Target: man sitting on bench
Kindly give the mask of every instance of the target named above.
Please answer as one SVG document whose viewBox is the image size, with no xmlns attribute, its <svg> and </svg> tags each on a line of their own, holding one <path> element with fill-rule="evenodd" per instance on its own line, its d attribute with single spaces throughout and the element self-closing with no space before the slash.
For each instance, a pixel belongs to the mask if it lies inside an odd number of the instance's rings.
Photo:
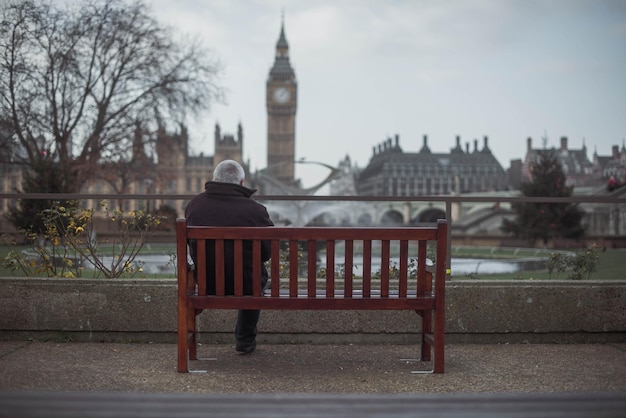
<svg viewBox="0 0 626 418">
<path fill-rule="evenodd" d="M 273 226 L 266 208 L 261 204 L 249 198 L 257 190 L 244 187 L 245 173 L 240 164 L 232 160 L 224 160 L 218 164 L 214 170 L 213 180 L 205 183 L 205 191 L 194 197 L 187 206 L 185 213 L 188 226 Z M 257 324 L 260 314 L 260 310 L 239 310 L 237 322 L 235 329 L 236 345 L 236 351 L 245 354 L 252 353 L 256 347 Z M 243 268 L 244 294 L 252 295 L 252 248 L 250 242 L 244 242 L 244 264 Z M 231 241 L 225 245 L 225 258 L 224 262 L 226 279 L 226 294 L 234 294 L 233 245 Z M 215 268 L 208 268 L 206 280 L 208 294 L 215 294 Z M 215 266 L 215 254 L 214 245 L 207 245 L 207 265 Z M 262 262 L 268 261 L 270 257 L 269 244 L 264 242 L 262 249 Z M 267 270 L 263 264 L 262 269 L 262 290 L 268 279 Z M 196 258 L 195 243 L 191 242 L 190 247 L 191 256 L 195 264 Z"/>
</svg>

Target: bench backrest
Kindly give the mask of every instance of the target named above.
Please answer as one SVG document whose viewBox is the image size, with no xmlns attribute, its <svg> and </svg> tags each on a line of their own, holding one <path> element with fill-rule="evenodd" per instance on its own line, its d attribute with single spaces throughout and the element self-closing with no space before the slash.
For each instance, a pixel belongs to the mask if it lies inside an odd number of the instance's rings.
<svg viewBox="0 0 626 418">
<path fill-rule="evenodd" d="M 309 298 L 332 298 L 339 294 L 345 299 L 357 295 L 363 298 L 377 297 L 412 298 L 434 292 L 444 294 L 445 278 L 447 224 L 445 220 L 439 220 L 436 226 L 375 228 L 361 227 L 213 227 L 187 226 L 186 219 L 180 217 L 177 221 L 177 253 L 179 282 L 185 280 L 190 293 L 195 285 L 187 265 L 183 260 L 188 260 L 188 241 L 194 240 L 197 247 L 196 274 L 198 278 L 206 277 L 206 269 L 215 268 L 215 296 L 224 296 L 226 287 L 223 262 L 211 266 L 206 263 L 206 247 L 211 240 L 215 245 L 216 260 L 224 260 L 225 242 L 232 242 L 234 257 L 234 296 L 243 296 L 243 274 L 244 242 L 252 242 L 253 293 L 258 296 L 261 292 L 261 241 L 269 241 L 271 250 L 271 260 L 267 263 L 270 271 L 271 289 L 269 297 L 296 297 L 304 291 Z M 429 243 L 435 247 L 435 265 L 428 268 L 427 249 Z M 197 295 L 208 295 L 205 280 L 199 279 L 197 285 Z M 432 286 L 432 272 L 435 276 L 435 287 Z"/>
</svg>

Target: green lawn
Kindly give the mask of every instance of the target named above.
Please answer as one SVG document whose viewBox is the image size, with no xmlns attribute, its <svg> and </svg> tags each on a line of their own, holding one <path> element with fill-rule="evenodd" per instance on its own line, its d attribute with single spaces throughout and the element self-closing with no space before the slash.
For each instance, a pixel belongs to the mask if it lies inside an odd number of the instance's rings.
<svg viewBox="0 0 626 418">
<path fill-rule="evenodd" d="M 459 257 L 486 258 L 507 258 L 540 257 L 550 253 L 550 250 L 530 249 L 532 248 L 519 250 L 507 248 L 466 247 L 464 248 L 452 248 L 452 257 Z M 599 250 L 599 264 L 596 272 L 592 273 L 591 280 L 619 280 L 626 279 L 625 266 L 626 249 L 608 249 L 604 251 Z M 540 270 L 514 273 L 496 274 L 463 275 L 453 276 L 453 279 L 479 279 L 502 280 L 522 279 L 535 280 L 545 280 L 550 278 L 547 268 Z M 568 271 L 560 274 L 560 279 L 567 279 Z M 553 279 L 556 278 L 556 273 L 553 273 Z M 574 252 L 577 250 L 566 250 L 565 251 Z"/>
</svg>

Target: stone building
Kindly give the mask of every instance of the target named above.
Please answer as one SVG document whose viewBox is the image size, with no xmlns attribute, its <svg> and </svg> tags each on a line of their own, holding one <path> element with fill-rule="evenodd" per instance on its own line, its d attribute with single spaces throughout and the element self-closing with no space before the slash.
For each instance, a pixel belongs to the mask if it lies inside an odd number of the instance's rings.
<svg viewBox="0 0 626 418">
<path fill-rule="evenodd" d="M 566 177 L 567 186 L 581 187 L 598 185 L 598 180 L 594 175 L 594 169 L 593 164 L 589 159 L 587 155 L 587 149 L 584 143 L 581 149 L 570 149 L 568 146 L 568 138 L 564 136 L 560 138 L 560 149 L 550 148 L 554 151 Z M 527 138 L 527 149 L 525 158 L 521 168 L 521 182 L 528 182 L 532 180 L 531 175 L 533 166 L 539 157 L 540 152 L 546 150 L 546 148 L 532 148 L 532 138 Z"/>
<path fill-rule="evenodd" d="M 202 152 L 197 155 L 190 154 L 188 131 L 183 125 L 178 132 L 167 132 L 163 127 L 157 131 L 154 141 L 155 156 L 142 155 L 142 146 L 136 143 L 134 151 L 130 164 L 133 175 L 126 180 L 128 184 L 122 188 L 119 184 L 123 176 L 115 175 L 117 184 L 109 180 L 104 173 L 98 176 L 85 187 L 83 193 L 126 194 L 197 194 L 204 190 L 204 183 L 211 179 L 214 166 L 224 159 L 232 159 L 242 162 L 243 132 L 242 124 L 238 125 L 237 137 L 231 134 L 222 134 L 219 124 L 215 124 L 214 155 L 206 155 Z M 157 209 L 163 205 L 175 210 L 177 214 L 181 215 L 187 202 L 180 200 L 167 200 L 143 201 L 127 200 L 122 202 L 122 209 L 129 210 L 142 208 Z M 116 168 L 110 167 L 110 171 L 116 174 Z M 242 163 L 246 172 L 248 166 Z M 89 206 L 93 206 L 95 202 L 90 202 Z"/>
<path fill-rule="evenodd" d="M 21 190 L 22 182 L 22 167 L 23 166 L 9 163 L 0 163 L 0 193 L 12 193 Z M 4 199 L 0 199 L 0 225 L 3 225 L 8 222 L 3 215 L 9 212 L 9 207 L 16 204 L 15 200 Z M 0 231 L 3 230 L 1 227 Z"/>
<path fill-rule="evenodd" d="M 600 156 L 595 150 L 593 156 L 593 163 L 594 177 L 600 180 L 604 184 L 608 184 L 612 176 L 617 185 L 622 185 L 626 184 L 626 146 L 623 142 L 621 149 L 618 145 L 613 145 L 611 154 L 607 156 Z"/>
<path fill-rule="evenodd" d="M 491 152 L 488 146 L 488 138 L 484 136 L 483 149 L 478 149 L 478 140 L 474 140 L 474 147 L 471 151 L 468 143 L 463 150 L 460 141 L 460 136 L 456 137 L 456 146 L 448 153 L 432 153 L 428 145 L 428 138 L 424 135 L 422 148 L 416 153 L 404 152 L 399 143 L 399 136 L 395 135 L 395 139 L 390 138 L 373 148 L 373 154 L 368 164 L 357 177 L 356 187 L 358 195 L 366 196 L 404 196 L 441 195 L 453 193 L 488 192 L 508 189 L 508 182 L 503 169 Z"/>
<path fill-rule="evenodd" d="M 173 135 L 161 134 L 157 140 L 158 170 L 161 174 L 158 178 L 159 186 L 155 193 L 174 194 L 196 194 L 202 192 L 206 181 L 212 180 L 212 174 L 215 166 L 224 159 L 232 159 L 241 163 L 248 174 L 248 167 L 243 162 L 243 129 L 241 123 L 238 124 L 237 135 L 222 133 L 220 125 L 216 123 L 214 137 L 214 155 L 209 155 L 202 152 L 197 155 L 190 155 L 187 131 L 183 130 L 179 133 Z M 174 200 L 162 203 L 175 209 L 181 215 L 187 202 Z"/>
</svg>

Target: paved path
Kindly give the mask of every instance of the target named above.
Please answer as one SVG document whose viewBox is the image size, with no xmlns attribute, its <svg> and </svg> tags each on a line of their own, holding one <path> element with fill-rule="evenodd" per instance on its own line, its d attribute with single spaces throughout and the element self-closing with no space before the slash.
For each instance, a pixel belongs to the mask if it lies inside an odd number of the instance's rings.
<svg viewBox="0 0 626 418">
<path fill-rule="evenodd" d="M 0 341 L 0 391 L 47 390 L 59 391 L 136 392 L 176 393 L 180 392 L 224 394 L 249 393 L 461 393 L 601 392 L 626 391 L 626 344 L 581 344 L 572 345 L 528 344 L 478 345 L 455 344 L 446 346 L 446 374 L 412 374 L 420 365 L 405 359 L 415 355 L 416 346 L 409 345 L 260 345 L 255 353 L 247 356 L 237 355 L 231 345 L 202 345 L 198 355 L 216 357 L 213 361 L 192 362 L 192 366 L 208 371 L 200 374 L 180 374 L 176 372 L 176 346 L 171 344 L 64 343 L 50 342 Z"/>
</svg>

